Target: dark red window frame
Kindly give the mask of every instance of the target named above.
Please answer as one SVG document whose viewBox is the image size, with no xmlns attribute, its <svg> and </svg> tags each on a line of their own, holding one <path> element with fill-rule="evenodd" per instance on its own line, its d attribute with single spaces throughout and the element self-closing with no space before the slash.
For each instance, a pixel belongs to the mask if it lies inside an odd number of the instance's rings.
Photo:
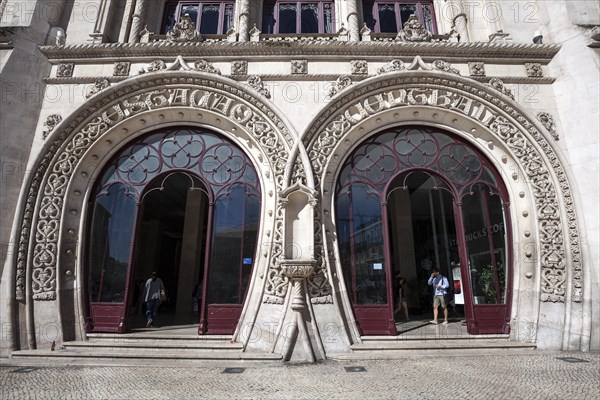
<svg viewBox="0 0 600 400">
<path fill-rule="evenodd" d="M 161 33 L 163 34 L 172 29 L 172 26 L 179 21 L 182 16 L 182 10 L 187 6 L 198 6 L 198 13 L 196 19 L 196 29 L 202 34 L 226 34 L 226 31 L 235 24 L 233 13 L 235 12 L 235 0 L 230 0 L 212 1 L 208 0 L 202 1 L 198 0 L 192 1 L 189 0 L 185 1 L 166 1 L 161 28 Z M 219 17 L 217 23 L 217 32 L 206 32 L 202 25 L 202 14 L 203 8 L 209 6 L 219 6 Z M 226 25 L 225 22 L 227 5 L 231 7 L 232 17 L 230 24 Z"/>
<path fill-rule="evenodd" d="M 437 31 L 434 4 L 433 0 L 412 1 L 408 0 L 363 0 L 363 14 L 364 22 L 373 32 L 380 33 L 395 33 L 401 30 L 407 18 L 403 20 L 401 11 L 403 6 L 415 6 L 416 11 L 416 15 L 422 25 L 434 34 L 438 32 Z M 378 13 L 379 6 L 390 5 L 394 8 L 396 27 L 396 31 L 388 30 L 382 31 Z M 428 14 L 431 18 L 430 23 L 425 19 Z M 429 11 L 427 14 L 427 8 Z"/>
<path fill-rule="evenodd" d="M 262 33 L 267 34 L 293 34 L 312 33 L 327 34 L 334 33 L 335 27 L 335 9 L 333 0 L 265 0 L 263 8 L 263 25 Z M 318 32 L 302 32 L 302 6 L 311 3 L 318 3 Z M 280 10 L 282 5 L 292 5 L 296 4 L 296 28 L 294 32 L 281 32 L 280 21 Z M 331 14 L 331 21 L 329 29 L 325 21 L 326 19 L 325 6 L 329 6 Z"/>
</svg>

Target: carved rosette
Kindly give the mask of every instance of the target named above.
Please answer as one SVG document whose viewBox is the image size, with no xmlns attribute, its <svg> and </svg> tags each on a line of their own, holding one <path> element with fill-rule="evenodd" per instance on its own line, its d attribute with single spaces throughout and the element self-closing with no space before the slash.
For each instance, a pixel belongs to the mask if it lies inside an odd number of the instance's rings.
<svg viewBox="0 0 600 400">
<path fill-rule="evenodd" d="M 416 15 L 412 14 L 409 18 L 405 24 L 403 29 L 397 34 L 397 39 L 408 42 L 430 42 L 432 38 L 432 33 L 425 28 L 419 21 Z"/>
<path fill-rule="evenodd" d="M 390 72 L 395 72 L 404 70 L 406 68 L 404 62 L 401 60 L 397 59 L 391 61 L 386 65 L 378 69 L 377 73 L 380 74 Z"/>
<path fill-rule="evenodd" d="M 247 61 L 233 61 L 231 64 L 231 75 L 237 76 L 241 75 L 243 76 L 247 75 L 247 68 L 248 66 Z"/>
<path fill-rule="evenodd" d="M 448 62 L 441 60 L 437 60 L 433 61 L 432 65 L 435 69 L 455 74 L 460 75 L 460 73 L 458 69 L 452 67 L 452 65 Z"/>
<path fill-rule="evenodd" d="M 166 69 L 167 67 L 165 62 L 161 60 L 155 60 L 150 63 L 146 69 L 147 72 L 154 72 Z"/>
<path fill-rule="evenodd" d="M 253 75 L 249 76 L 247 81 L 248 85 L 257 91 L 262 95 L 268 99 L 272 98 L 271 97 L 269 90 L 265 87 L 264 83 L 260 77 L 256 75 Z"/>
<path fill-rule="evenodd" d="M 525 63 L 526 72 L 528 77 L 543 77 L 543 72 L 542 67 L 540 63 Z"/>
<path fill-rule="evenodd" d="M 468 64 L 469 72 L 470 76 L 483 77 L 487 76 L 486 75 L 485 68 L 485 64 L 482 62 L 469 62 Z"/>
<path fill-rule="evenodd" d="M 545 302 L 565 302 L 565 291 L 567 258 L 563 234 L 568 230 L 570 259 L 573 292 L 571 301 L 582 302 L 582 280 L 581 251 L 576 217 L 568 180 L 556 154 L 542 134 L 522 115 L 500 98 L 483 91 L 478 87 L 447 79 L 433 78 L 420 78 L 418 87 L 414 87 L 415 78 L 410 77 L 400 78 L 396 77 L 356 89 L 352 94 L 335 100 L 308 131 L 304 139 L 314 173 L 315 185 L 319 187 L 321 178 L 336 143 L 367 115 L 374 115 L 388 109 L 425 103 L 446 109 L 454 109 L 482 123 L 507 144 L 522 166 L 531 184 L 537 211 L 537 222 L 540 235 L 541 285 L 541 300 Z M 542 156 L 538 151 L 538 145 L 542 148 L 561 187 L 556 188 Z M 557 190 L 562 191 L 562 202 L 567 215 L 566 223 L 562 220 Z M 475 104 L 479 97 L 492 105 L 488 108 L 481 103 L 466 110 L 460 104 Z M 315 245 L 320 246 L 327 237 L 321 231 L 319 236 L 315 236 Z M 520 124 L 521 130 L 501 114 L 498 109 Z M 315 225 L 321 225 L 321 215 L 315 211 Z M 334 265 L 333 252 L 328 250 L 329 265 Z M 356 110 L 364 110 L 366 115 L 355 115 Z M 470 93 L 469 100 L 461 92 Z M 384 89 L 398 86 L 403 89 Z M 431 103 L 427 98 L 438 99 Z M 328 246 L 334 246 L 330 240 Z"/>
<path fill-rule="evenodd" d="M 195 69 L 202 72 L 211 73 L 219 75 L 222 73 L 217 69 L 209 62 L 205 60 L 199 60 L 194 63 L 194 65 Z"/>
<path fill-rule="evenodd" d="M 330 85 L 328 92 L 328 97 L 331 97 L 330 98 L 334 96 L 340 91 L 345 88 L 351 85 L 352 83 L 351 77 L 346 75 L 341 75 L 343 76 L 338 77 L 336 81 Z"/>
<path fill-rule="evenodd" d="M 306 60 L 291 60 L 291 74 L 308 74 L 308 61 Z"/>
<path fill-rule="evenodd" d="M 97 78 L 95 82 L 93 87 L 89 90 L 85 97 L 89 99 L 89 98 L 107 88 L 110 87 L 110 82 L 105 78 Z"/>
<path fill-rule="evenodd" d="M 121 61 L 123 62 L 118 62 L 114 63 L 113 72 L 113 76 L 128 76 L 129 74 L 131 63 L 126 61 Z"/>
<path fill-rule="evenodd" d="M 546 112 L 541 112 L 537 114 L 537 118 L 548 131 L 557 142 L 560 138 L 556 129 L 556 125 L 551 114 Z"/>
<path fill-rule="evenodd" d="M 351 63 L 351 74 L 356 75 L 367 75 L 368 73 L 368 64 L 366 60 L 352 60 Z"/>
<path fill-rule="evenodd" d="M 192 78 L 188 76 L 145 80 L 106 96 L 83 108 L 79 115 L 66 127 L 43 155 L 32 179 L 24 211 L 18 248 L 16 279 L 16 298 L 22 301 L 25 297 L 25 275 L 28 268 L 32 281 L 32 299 L 37 300 L 51 300 L 56 298 L 56 270 L 60 245 L 59 241 L 61 220 L 67 192 L 68 183 L 86 151 L 114 125 L 141 112 L 158 108 L 187 106 L 196 109 L 211 109 L 235 120 L 247 130 L 261 145 L 273 170 L 276 187 L 280 190 L 283 186 L 285 163 L 280 160 L 288 160 L 289 149 L 294 145 L 294 139 L 281 120 L 270 111 L 265 104 L 253 98 L 239 88 L 204 78 Z M 277 261 L 282 253 L 282 210 L 277 209 L 276 227 L 271 250 L 273 264 L 269 271 L 270 284 L 282 276 Z"/>
<path fill-rule="evenodd" d="M 490 86 L 501 93 L 509 97 L 514 100 L 515 99 L 514 95 L 511 90 L 505 87 L 504 83 L 501 79 L 497 78 L 491 78 L 488 84 Z"/>
<path fill-rule="evenodd" d="M 46 127 L 46 128 L 42 133 L 43 139 L 45 140 L 48 136 L 62 120 L 62 116 L 58 114 L 52 114 L 50 115 L 49 115 L 44 123 L 44 127 Z"/>
<path fill-rule="evenodd" d="M 59 64 L 57 68 L 56 76 L 59 77 L 73 77 L 74 65 L 73 63 L 65 63 L 63 64 Z"/>
<path fill-rule="evenodd" d="M 183 42 L 200 41 L 201 39 L 200 33 L 195 29 L 195 25 L 187 14 L 182 16 L 179 22 L 175 24 L 175 25 L 171 31 L 167 32 L 166 36 L 168 41 L 175 42 Z"/>
</svg>

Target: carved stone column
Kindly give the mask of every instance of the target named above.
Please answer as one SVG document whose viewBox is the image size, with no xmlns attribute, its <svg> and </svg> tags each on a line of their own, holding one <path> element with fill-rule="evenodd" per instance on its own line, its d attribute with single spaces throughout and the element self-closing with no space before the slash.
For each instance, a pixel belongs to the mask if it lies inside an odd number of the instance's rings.
<svg viewBox="0 0 600 400">
<path fill-rule="evenodd" d="M 250 0 L 241 0 L 240 3 L 239 30 L 238 28 L 239 36 L 239 41 L 244 42 L 249 41 L 250 19 Z"/>
<path fill-rule="evenodd" d="M 292 286 L 291 301 L 291 307 L 293 314 L 289 320 L 289 328 L 286 332 L 287 336 L 283 349 L 284 360 L 289 361 L 292 357 L 293 352 L 299 354 L 297 357 L 303 361 L 315 362 L 315 356 L 306 323 L 306 319 L 304 315 L 307 309 L 306 298 L 306 279 L 310 277 L 314 272 L 314 268 L 316 264 L 316 260 L 281 260 L 280 263 L 282 274 L 289 278 Z M 299 349 L 296 342 L 302 345 Z"/>
<path fill-rule="evenodd" d="M 133 16 L 132 17 L 132 25 L 129 38 L 129 42 L 138 43 L 140 40 L 140 34 L 143 29 L 143 17 L 145 10 L 146 5 L 145 4 L 145 0 L 136 0 L 136 2 Z"/>
<path fill-rule="evenodd" d="M 347 19 L 348 23 L 349 41 L 360 41 L 359 26 L 358 0 L 347 0 L 347 9 L 348 15 Z"/>
</svg>

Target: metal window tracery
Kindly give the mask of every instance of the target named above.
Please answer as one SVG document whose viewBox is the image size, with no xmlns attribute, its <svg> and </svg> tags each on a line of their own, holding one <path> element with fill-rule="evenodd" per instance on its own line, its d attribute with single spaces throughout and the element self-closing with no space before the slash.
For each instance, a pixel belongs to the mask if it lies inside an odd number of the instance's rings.
<svg viewBox="0 0 600 400">
<path fill-rule="evenodd" d="M 236 146 L 227 140 L 217 135 L 192 128 L 175 128 L 151 135 L 122 150 L 109 166 L 103 176 L 97 194 L 107 193 L 112 185 L 119 183 L 127 187 L 127 195 L 133 195 L 138 202 L 145 187 L 157 176 L 179 170 L 191 172 L 201 178 L 209 189 L 209 198 L 214 202 L 219 196 L 227 195 L 232 185 L 241 184 L 245 186 L 247 193 L 257 195 L 259 191 L 258 177 L 248 157 Z"/>
<path fill-rule="evenodd" d="M 459 199 L 472 192 L 472 187 L 478 183 L 485 183 L 493 192 L 497 192 L 497 180 L 488 161 L 464 142 L 430 128 L 405 128 L 386 132 L 369 139 L 354 150 L 342 169 L 338 182 L 337 196 L 343 193 L 349 193 L 354 185 L 358 183 L 365 185 L 384 202 L 385 190 L 389 182 L 397 175 L 403 172 L 417 169 L 431 172 L 445 178 Z"/>
</svg>

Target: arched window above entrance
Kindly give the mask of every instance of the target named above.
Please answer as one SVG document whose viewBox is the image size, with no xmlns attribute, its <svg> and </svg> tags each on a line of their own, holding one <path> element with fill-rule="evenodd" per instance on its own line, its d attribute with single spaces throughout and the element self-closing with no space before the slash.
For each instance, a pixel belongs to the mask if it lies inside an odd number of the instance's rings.
<svg viewBox="0 0 600 400">
<path fill-rule="evenodd" d="M 415 169 L 421 169 L 433 172 L 444 178 L 451 186 L 454 191 L 461 197 L 463 193 L 469 190 L 469 186 L 479 181 L 487 183 L 493 187 L 497 186 L 498 180 L 490 163 L 479 153 L 466 143 L 437 129 L 424 128 L 405 128 L 387 131 L 367 140 L 354 150 L 352 154 L 342 168 L 338 181 L 338 192 L 348 190 L 354 184 L 359 182 L 372 188 L 376 193 L 383 194 L 388 184 L 398 173 Z"/>
</svg>

